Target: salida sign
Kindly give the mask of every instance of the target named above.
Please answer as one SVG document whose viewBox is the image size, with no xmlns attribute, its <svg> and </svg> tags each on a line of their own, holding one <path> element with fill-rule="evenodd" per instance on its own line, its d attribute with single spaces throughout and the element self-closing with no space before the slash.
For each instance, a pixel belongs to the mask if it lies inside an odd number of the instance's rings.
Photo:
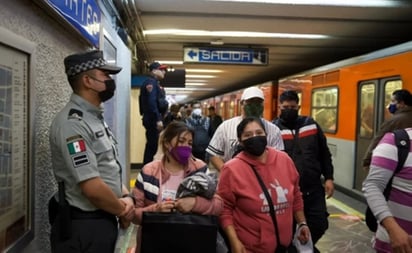
<svg viewBox="0 0 412 253">
<path fill-rule="evenodd" d="M 264 65 L 268 65 L 268 49 L 264 48 L 225 48 L 203 47 L 196 48 L 194 47 L 184 47 L 184 62 L 190 62 L 218 64 L 231 64 Z"/>
</svg>

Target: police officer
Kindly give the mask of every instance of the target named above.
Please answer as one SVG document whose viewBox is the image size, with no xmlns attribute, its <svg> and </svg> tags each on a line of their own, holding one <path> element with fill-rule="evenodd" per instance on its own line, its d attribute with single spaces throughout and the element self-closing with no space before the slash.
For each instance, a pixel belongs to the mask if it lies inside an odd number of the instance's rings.
<svg viewBox="0 0 412 253">
<path fill-rule="evenodd" d="M 117 74 L 122 68 L 107 64 L 103 57 L 103 52 L 97 50 L 68 56 L 64 59 L 65 69 L 69 83 L 73 91 L 69 102 L 56 116 L 52 123 L 50 130 L 50 144 L 54 174 L 59 186 L 59 193 L 52 197 L 49 206 L 52 226 L 51 231 L 51 244 L 52 252 L 88 252 L 113 253 L 118 233 L 118 222 L 116 216 L 122 221 L 133 211 L 133 200 L 127 193 L 127 189 L 121 184 L 121 167 L 118 158 L 117 142 L 103 119 L 103 108 L 100 104 L 114 96 L 116 85 L 110 74 Z M 53 208 L 57 204 L 65 208 Z"/>
<path fill-rule="evenodd" d="M 143 83 L 141 87 L 141 91 L 139 99 L 140 112 L 143 117 L 143 125 L 146 130 L 146 145 L 145 147 L 143 165 L 144 165 L 152 161 L 154 156 L 157 153 L 159 133 L 163 128 L 163 118 L 168 108 L 168 103 L 166 99 L 164 89 L 160 86 L 159 81 L 163 79 L 166 73 L 167 65 L 162 65 L 156 61 L 149 65 L 150 76 Z"/>
</svg>

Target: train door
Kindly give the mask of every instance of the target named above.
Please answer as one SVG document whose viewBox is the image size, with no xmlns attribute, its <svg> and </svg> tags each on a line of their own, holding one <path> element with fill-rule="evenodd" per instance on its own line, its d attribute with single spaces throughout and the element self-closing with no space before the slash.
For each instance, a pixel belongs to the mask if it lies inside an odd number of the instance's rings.
<svg viewBox="0 0 412 253">
<path fill-rule="evenodd" d="M 383 121 L 390 117 L 387 107 L 391 100 L 392 93 L 396 90 L 402 88 L 402 82 L 399 77 L 394 77 L 390 78 L 365 81 L 360 83 L 358 89 L 358 100 L 356 146 L 355 148 L 356 152 L 355 189 L 361 190 L 363 181 L 366 176 L 366 172 L 363 168 L 362 164 L 362 160 L 369 145 Z"/>
</svg>

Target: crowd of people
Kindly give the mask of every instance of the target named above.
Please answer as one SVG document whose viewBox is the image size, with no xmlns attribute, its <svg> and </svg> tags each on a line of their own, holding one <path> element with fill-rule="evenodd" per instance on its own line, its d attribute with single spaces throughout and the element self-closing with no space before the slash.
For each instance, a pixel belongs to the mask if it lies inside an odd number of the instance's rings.
<svg viewBox="0 0 412 253">
<path fill-rule="evenodd" d="M 52 152 L 53 171 L 60 190 L 50 199 L 49 210 L 51 229 L 50 237 L 52 252 L 114 252 L 119 227 L 126 228 L 132 224 L 141 225 L 144 212 L 181 213 L 216 216 L 220 220 L 216 238 L 222 237 L 227 247 L 217 248 L 217 252 L 248 253 L 287 252 L 299 252 L 300 245 L 310 245 L 309 252 L 320 252 L 315 245 L 328 229 L 328 213 L 325 199 L 334 196 L 334 184 L 332 160 L 325 135 L 316 121 L 312 117 L 299 115 L 299 97 L 295 91 L 286 91 L 279 95 L 279 117 L 271 122 L 263 118 L 264 94 L 258 87 L 251 87 L 244 90 L 241 99 L 241 115 L 224 121 L 216 112 L 213 106 L 208 107 L 209 116 L 203 115 L 202 106 L 198 103 L 181 106 L 177 104 L 168 105 L 164 90 L 158 82 L 164 78 L 167 66 L 154 62 L 148 66 L 150 75 L 142 85 L 139 102 L 146 139 L 143 167 L 138 174 L 134 188 L 130 191 L 122 184 L 120 163 L 118 159 L 117 142 L 104 120 L 102 103 L 110 99 L 115 91 L 116 85 L 111 76 L 120 72 L 121 68 L 106 62 L 101 51 L 96 50 L 67 56 L 64 61 L 68 81 L 73 91 L 69 102 L 56 116 L 50 129 L 50 144 Z M 363 164 L 370 172 L 364 183 L 365 196 L 379 223 L 374 245 L 377 252 L 412 252 L 411 183 L 412 159 L 407 159 L 401 172 L 395 174 L 398 158 L 392 130 L 404 127 L 412 137 L 412 95 L 406 90 L 394 91 L 392 102 L 388 109 L 395 115 L 384 123 L 369 148 Z M 181 195 L 181 189 L 195 191 L 206 184 L 217 184 L 200 194 Z M 390 197 L 386 200 L 383 191 L 388 182 L 393 185 Z M 141 233 L 137 233 L 137 251 L 140 253 Z M 300 243 L 292 243 L 295 236 Z"/>
</svg>

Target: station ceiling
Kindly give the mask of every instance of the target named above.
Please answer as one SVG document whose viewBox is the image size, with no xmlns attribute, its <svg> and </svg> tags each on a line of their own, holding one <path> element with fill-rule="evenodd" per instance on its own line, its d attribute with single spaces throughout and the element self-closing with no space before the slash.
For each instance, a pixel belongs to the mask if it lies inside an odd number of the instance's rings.
<svg viewBox="0 0 412 253">
<path fill-rule="evenodd" d="M 302 0 L 290 1 L 283 0 L 279 1 L 236 0 L 112 0 L 133 42 L 129 44 L 134 54 L 133 62 L 135 75 L 143 72 L 145 62 L 158 61 L 169 65 L 176 69 L 186 69 L 186 88 L 169 89 L 167 94 L 174 94 L 178 102 L 183 103 L 210 97 L 250 86 L 278 80 L 280 78 L 341 60 L 412 40 L 412 34 L 409 29 L 412 25 L 412 1 L 360 0 L 340 0 L 338 4 L 331 0 L 325 1 Z M 183 61 L 185 56 L 184 48 L 214 48 L 249 49 L 260 54 L 262 49 L 267 49 L 267 56 L 261 56 L 262 61 L 254 64 L 221 64 L 221 58 L 213 58 L 215 63 L 193 62 Z M 214 78 L 200 78 L 198 85 L 188 84 L 196 80 L 189 75 L 208 75 Z M 255 32 L 255 34 L 244 34 L 239 37 L 232 37 L 230 31 L 243 32 Z M 180 33 L 187 31 L 187 35 L 172 34 L 171 29 L 179 29 Z M 157 31 L 162 29 L 164 34 L 149 34 Z M 195 35 L 200 31 L 206 31 L 207 34 Z M 199 70 L 212 70 L 205 73 L 195 71 Z M 314 38 L 302 37 L 311 34 Z M 326 2 L 330 5 L 320 5 Z"/>
</svg>

